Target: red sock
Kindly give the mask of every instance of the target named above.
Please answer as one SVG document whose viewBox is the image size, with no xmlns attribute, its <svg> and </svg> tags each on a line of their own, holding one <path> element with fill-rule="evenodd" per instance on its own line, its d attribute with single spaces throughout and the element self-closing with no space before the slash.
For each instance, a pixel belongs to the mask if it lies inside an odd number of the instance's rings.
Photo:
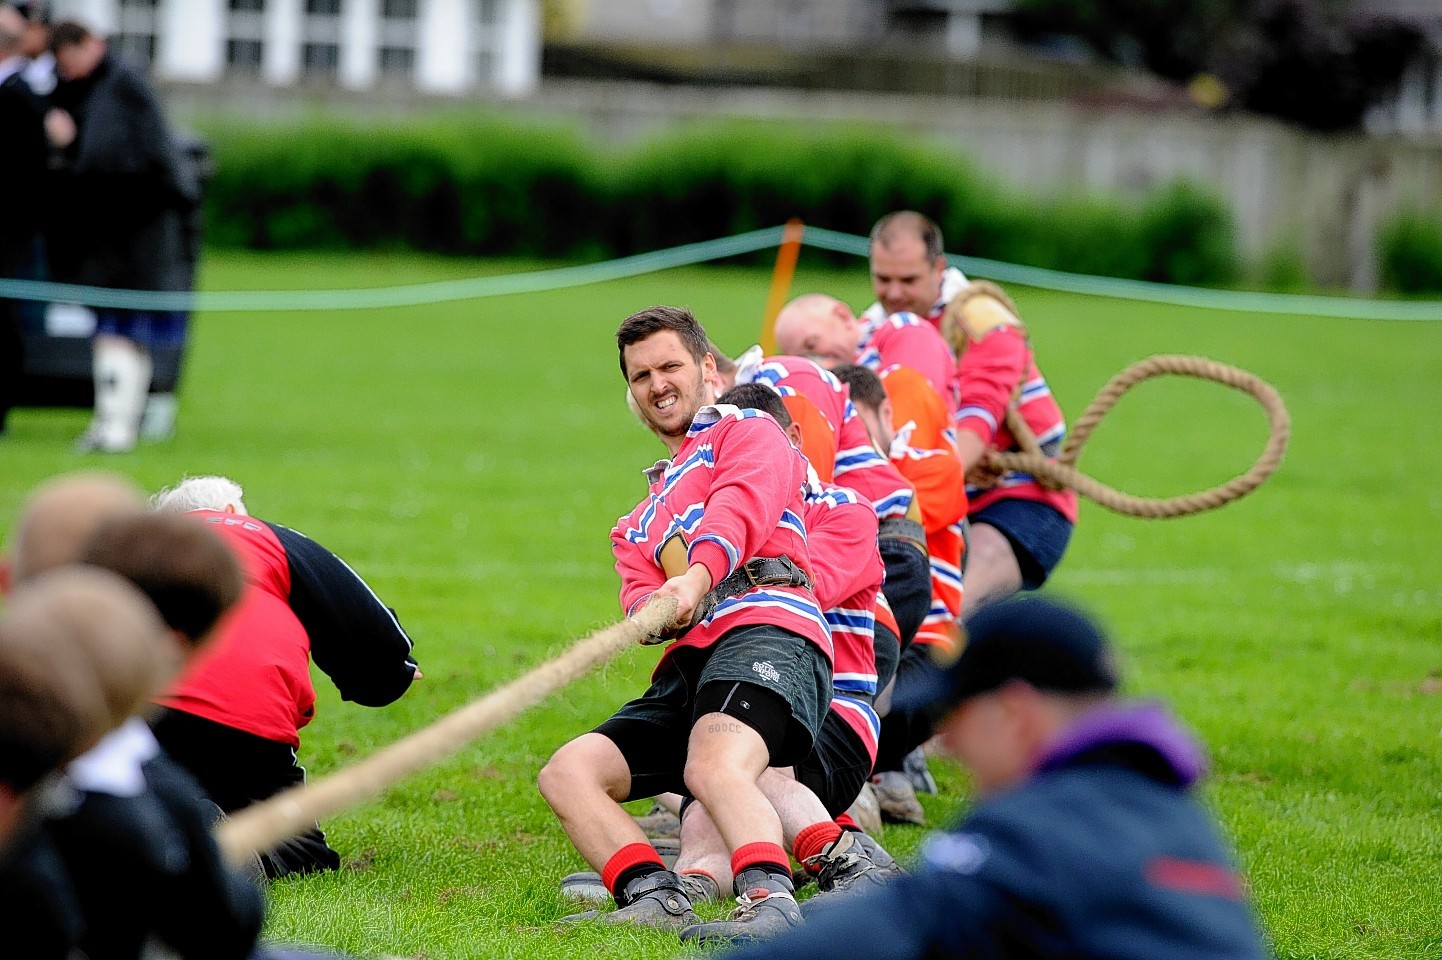
<svg viewBox="0 0 1442 960">
<path fill-rule="evenodd" d="M 819 854 L 829 845 L 835 842 L 842 835 L 842 827 L 831 821 L 822 821 L 807 827 L 798 833 L 794 846 L 796 860 L 806 867 L 806 861 Z M 815 872 L 808 866 L 808 872 Z"/>
<path fill-rule="evenodd" d="M 843 813 L 835 818 L 835 822 L 844 829 L 857 832 L 862 832 L 860 827 L 848 813 Z"/>
<path fill-rule="evenodd" d="M 759 867 L 775 873 L 790 875 L 790 857 L 779 844 L 763 842 L 744 844 L 733 853 L 731 861 L 733 875 L 739 876 L 744 870 Z"/>
<path fill-rule="evenodd" d="M 603 885 L 615 896 L 618 882 L 622 879 L 623 874 L 632 873 L 635 868 L 643 868 L 642 874 L 653 872 L 646 867 L 652 867 L 656 870 L 665 870 L 664 863 L 654 847 L 647 843 L 633 843 L 625 846 L 615 853 L 606 863 L 601 873 Z"/>
</svg>

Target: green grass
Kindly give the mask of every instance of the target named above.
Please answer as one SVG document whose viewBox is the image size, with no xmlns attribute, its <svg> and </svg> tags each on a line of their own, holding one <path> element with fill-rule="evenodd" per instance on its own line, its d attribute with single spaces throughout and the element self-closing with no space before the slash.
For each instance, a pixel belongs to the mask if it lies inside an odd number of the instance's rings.
<svg viewBox="0 0 1442 960">
<path fill-rule="evenodd" d="M 1442 957 L 1442 765 L 1438 759 L 1442 721 L 1442 563 L 1438 562 L 1442 327 L 1204 312 L 1016 290 L 1044 370 L 1073 416 L 1116 369 L 1153 352 L 1197 353 L 1250 368 L 1280 388 L 1294 416 L 1294 441 L 1281 473 L 1251 498 L 1201 517 L 1156 523 L 1118 517 L 1088 505 L 1054 587 L 1101 611 L 1116 629 L 1135 693 L 1165 697 L 1210 744 L 1215 771 L 1206 793 L 1233 839 L 1280 957 Z M 205 315 L 196 320 L 179 436 L 171 443 L 100 461 L 69 452 L 84 412 L 18 410 L 0 450 L 0 525 L 8 524 L 28 487 L 47 476 L 81 466 L 112 466 L 153 489 L 189 472 L 224 472 L 245 483 L 254 513 L 298 527 L 347 558 L 403 616 L 427 676 L 396 706 L 376 711 L 341 703 L 320 677 L 318 719 L 304 732 L 303 761 L 315 776 L 333 770 L 497 686 L 619 615 L 606 531 L 635 500 L 658 447 L 624 412 L 612 333 L 626 313 L 658 301 L 691 305 L 720 344 L 737 350 L 754 340 L 766 293 L 766 270 L 699 267 L 570 291 L 422 308 L 338 314 Z M 535 773 L 554 747 L 594 724 L 643 685 L 655 652 L 637 650 L 376 802 L 325 823 L 349 867 L 337 875 L 278 883 L 271 888 L 269 936 L 375 955 L 536 958 L 674 956 L 678 943 L 665 935 L 553 925 L 567 909 L 555 892 L 559 876 L 581 866 L 533 785 Z M 1149 382 L 1123 401 L 1082 456 L 1082 468 L 1127 491 L 1161 496 L 1212 485 L 1246 468 L 1266 436 L 1253 402 L 1216 386 Z M 224 254 L 206 262 L 209 289 L 376 285 L 507 271 L 523 265 L 417 257 Z M 868 300 L 863 264 L 843 273 L 805 266 L 795 289 L 828 289 L 860 307 Z M 962 804 L 965 778 L 943 764 L 944 796 L 926 800 L 935 821 Z M 916 849 L 920 828 L 888 828 L 884 841 L 898 853 Z"/>
</svg>

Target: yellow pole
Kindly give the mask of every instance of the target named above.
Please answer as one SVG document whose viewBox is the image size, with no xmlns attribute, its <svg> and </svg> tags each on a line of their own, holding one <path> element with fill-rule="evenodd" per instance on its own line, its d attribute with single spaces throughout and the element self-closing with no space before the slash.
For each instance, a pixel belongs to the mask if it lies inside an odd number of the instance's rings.
<svg viewBox="0 0 1442 960">
<path fill-rule="evenodd" d="M 798 218 L 791 218 L 785 226 L 781 243 L 779 247 L 759 340 L 764 354 L 771 355 L 775 353 L 774 330 L 775 320 L 786 301 L 795 272 L 804 232 L 804 223 Z"/>
</svg>

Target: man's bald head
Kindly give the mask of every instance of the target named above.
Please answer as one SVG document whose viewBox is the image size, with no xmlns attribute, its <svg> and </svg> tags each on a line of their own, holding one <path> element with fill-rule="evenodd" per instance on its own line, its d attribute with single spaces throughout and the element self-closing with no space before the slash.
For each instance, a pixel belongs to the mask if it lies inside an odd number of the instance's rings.
<svg viewBox="0 0 1442 960">
<path fill-rule="evenodd" d="M 809 357 L 826 366 L 854 362 L 861 339 L 861 326 L 849 306 L 835 298 L 821 293 L 810 293 L 798 297 L 789 302 L 778 315 L 773 329 L 778 353 Z"/>
<path fill-rule="evenodd" d="M 10 547 L 13 580 L 18 585 L 47 570 L 77 562 L 98 529 L 112 520 L 143 515 L 148 511 L 145 496 L 138 486 L 118 475 L 94 472 L 69 474 L 46 482 L 32 492 L 21 510 Z"/>
<path fill-rule="evenodd" d="M 21 793 L 42 777 L 80 754 L 132 712 L 151 690 L 162 641 L 160 618 L 138 590 L 112 573 L 76 566 L 39 575 L 15 590 L 0 621 L 0 762 L 0 782 Z"/>
<path fill-rule="evenodd" d="M 17 590 L 7 606 L 6 625 L 29 638 L 46 638 L 58 648 L 73 647 L 86 659 L 97 682 L 104 713 L 99 734 L 122 723 L 147 699 L 158 692 L 164 675 L 162 669 L 170 643 L 156 609 L 135 586 L 114 573 L 78 564 L 41 573 Z"/>
</svg>

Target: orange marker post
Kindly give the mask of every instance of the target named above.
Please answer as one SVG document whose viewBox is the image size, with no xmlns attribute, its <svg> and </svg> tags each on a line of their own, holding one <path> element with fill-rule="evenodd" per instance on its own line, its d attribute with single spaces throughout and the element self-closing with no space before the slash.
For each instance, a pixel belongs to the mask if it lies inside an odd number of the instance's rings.
<svg viewBox="0 0 1442 960">
<path fill-rule="evenodd" d="M 791 218 L 785 226 L 781 243 L 779 247 L 759 340 L 764 353 L 769 356 L 775 353 L 774 330 L 775 320 L 786 301 L 796 268 L 804 232 L 804 223 L 798 218 Z"/>
</svg>

